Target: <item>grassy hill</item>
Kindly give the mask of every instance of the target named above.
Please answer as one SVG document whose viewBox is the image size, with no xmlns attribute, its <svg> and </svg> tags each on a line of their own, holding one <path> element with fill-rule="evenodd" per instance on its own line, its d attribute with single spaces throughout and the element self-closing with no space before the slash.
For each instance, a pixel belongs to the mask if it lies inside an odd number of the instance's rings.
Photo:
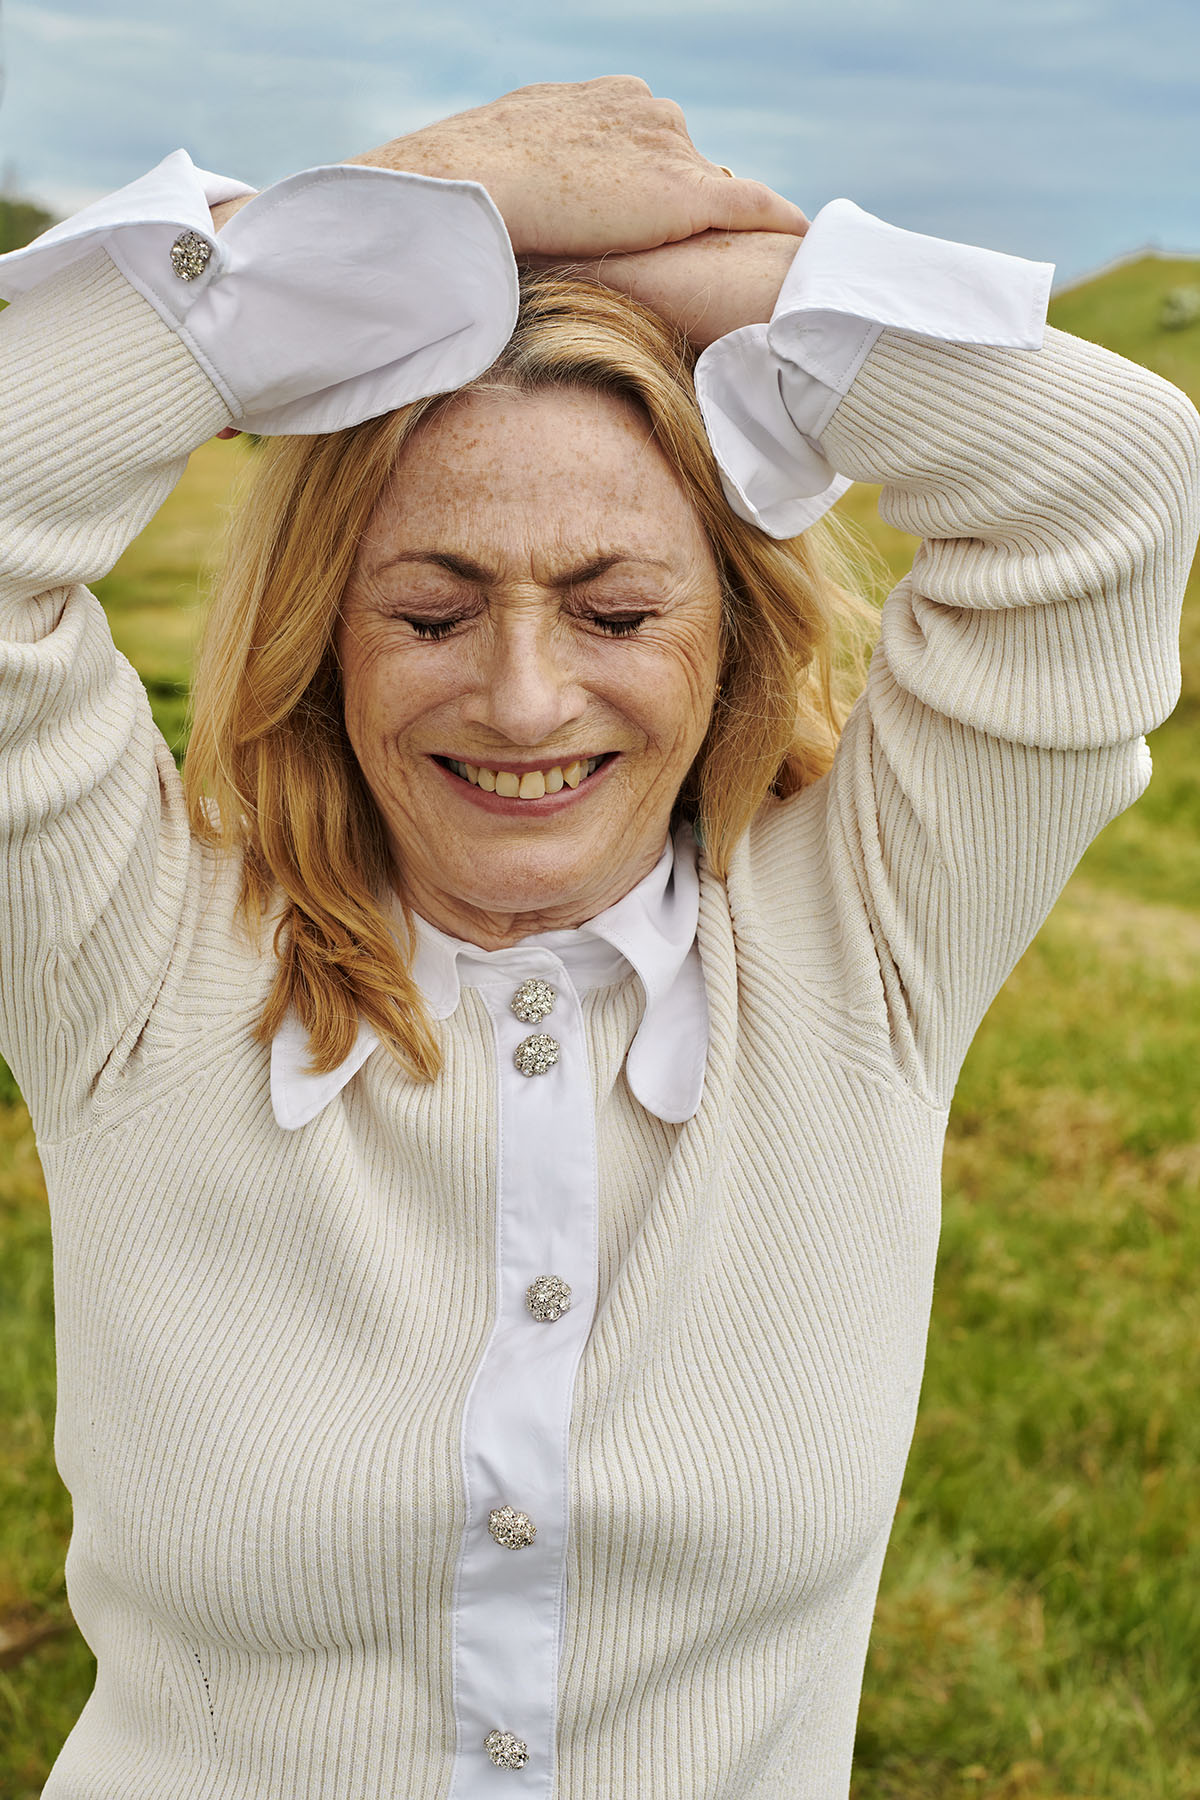
<svg viewBox="0 0 1200 1800">
<path fill-rule="evenodd" d="M 21 247 L 55 223 L 52 215 L 32 201 L 17 196 L 0 194 L 0 255 Z"/>
<path fill-rule="evenodd" d="M 1152 741 L 1157 775 L 1146 798 L 1102 834 L 988 1016 L 962 1073 L 947 1151 L 945 1223 L 923 1406 L 881 1594 L 860 1719 L 854 1800 L 1193 1800 L 1200 1792 L 1200 1484 L 1200 1420 L 1190 1375 L 1200 1334 L 1200 1126 L 1194 1100 L 1200 1056 L 1200 612 L 1194 582 L 1185 629 L 1186 699 Z M 32 1800 L 91 1683 L 91 1662 L 67 1615 L 61 1569 L 70 1509 L 52 1468 L 51 1288 L 44 1197 L 24 1109 L 14 1100 L 0 1115 L 0 1795 Z M 117 641 L 146 677 L 160 725 L 178 743 L 197 611 L 197 571 L 212 548 L 231 483 L 250 452 L 241 443 L 205 445 L 155 523 L 100 587 Z M 1154 367 L 1200 399 L 1200 326 L 1167 333 L 1159 325 L 1165 292 L 1197 281 L 1199 265 L 1148 260 L 1112 271 L 1055 299 L 1052 321 Z M 878 524 L 870 490 L 854 489 L 842 505 L 899 573 L 912 543 Z"/>
<path fill-rule="evenodd" d="M 1200 288 L 1200 259 L 1167 260 L 1149 256 L 1123 264 L 1066 290 L 1052 299 L 1050 319 L 1057 328 L 1099 343 L 1159 373 L 1195 397 L 1200 390 L 1200 332 L 1194 326 L 1174 331 L 1162 328 L 1163 302 L 1174 288 Z"/>
</svg>

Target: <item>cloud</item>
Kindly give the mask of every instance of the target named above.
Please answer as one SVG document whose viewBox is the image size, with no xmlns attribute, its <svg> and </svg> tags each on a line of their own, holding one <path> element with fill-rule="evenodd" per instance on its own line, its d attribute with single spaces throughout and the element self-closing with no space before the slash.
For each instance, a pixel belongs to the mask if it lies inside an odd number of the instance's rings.
<svg viewBox="0 0 1200 1800">
<path fill-rule="evenodd" d="M 122 183 L 183 142 L 198 161 L 262 184 L 300 166 L 337 158 L 531 80 L 577 80 L 599 73 L 636 72 L 681 103 L 704 153 L 786 190 L 810 209 L 840 192 L 904 224 L 1058 260 L 1072 273 L 1147 239 L 1200 248 L 1200 220 L 1193 185 L 1200 12 L 1190 0 L 1012 0 L 965 6 L 958 0 L 753 0 L 743 8 L 715 0 L 513 0 L 501 15 L 479 0 L 400 10 L 393 0 L 290 0 L 187 0 L 166 10 L 159 0 L 120 0 L 98 17 L 92 0 L 9 5 L 3 33 L 9 86 L 0 117 L 0 157 L 17 159 L 25 185 L 61 206 Z"/>
</svg>

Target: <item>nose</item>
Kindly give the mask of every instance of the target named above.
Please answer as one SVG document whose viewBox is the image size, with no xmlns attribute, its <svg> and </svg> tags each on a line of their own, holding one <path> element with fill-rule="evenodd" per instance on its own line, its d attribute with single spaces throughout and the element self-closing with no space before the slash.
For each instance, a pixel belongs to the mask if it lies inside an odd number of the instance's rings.
<svg viewBox="0 0 1200 1800">
<path fill-rule="evenodd" d="M 467 719 L 488 729 L 512 745 L 531 750 L 550 743 L 586 709 L 587 699 L 567 642 L 556 630 L 550 608 L 533 607 L 519 612 L 502 611 L 495 617 L 481 659 L 475 686 L 463 705 Z"/>
</svg>

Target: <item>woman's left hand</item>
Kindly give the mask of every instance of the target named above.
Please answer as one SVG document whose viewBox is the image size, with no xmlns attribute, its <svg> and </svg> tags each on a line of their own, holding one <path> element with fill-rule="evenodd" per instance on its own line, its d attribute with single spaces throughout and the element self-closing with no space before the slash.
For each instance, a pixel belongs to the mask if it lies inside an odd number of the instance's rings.
<svg viewBox="0 0 1200 1800">
<path fill-rule="evenodd" d="M 769 321 L 781 287 L 802 238 L 778 232 L 707 232 L 647 251 L 609 255 L 593 261 L 565 263 L 556 259 L 528 258 L 530 265 L 584 275 L 635 299 L 682 331 L 698 350 L 740 326 Z"/>
</svg>

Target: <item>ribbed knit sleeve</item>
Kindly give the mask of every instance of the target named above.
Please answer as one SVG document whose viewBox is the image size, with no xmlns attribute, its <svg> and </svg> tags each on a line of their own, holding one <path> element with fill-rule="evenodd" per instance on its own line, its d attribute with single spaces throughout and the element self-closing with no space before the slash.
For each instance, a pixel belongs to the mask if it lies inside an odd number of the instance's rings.
<svg viewBox="0 0 1200 1800">
<path fill-rule="evenodd" d="M 191 852 L 182 795 L 172 760 L 156 731 L 136 672 L 114 648 L 102 608 L 82 584 L 106 573 L 177 482 L 190 450 L 228 422 L 226 407 L 175 336 L 100 251 L 18 300 L 0 315 L 0 385 L 6 424 L 0 443 L 0 833 L 3 837 L 0 1050 L 13 1067 L 44 1139 L 72 1130 L 102 1069 L 113 1074 L 142 1029 L 175 942 Z"/>
<path fill-rule="evenodd" d="M 879 508 L 887 521 L 923 539 L 911 573 L 888 598 L 866 691 L 847 725 L 830 778 L 769 815 L 755 834 L 747 896 L 803 889 L 817 867 L 837 923 L 846 999 L 865 1027 L 856 1054 L 871 1040 L 930 1101 L 947 1104 L 965 1051 L 987 1007 L 1096 832 L 1143 791 L 1151 766 L 1142 734 L 1166 718 L 1178 695 L 1177 619 L 1197 529 L 1198 422 L 1189 400 L 1160 378 L 1095 346 L 1050 330 L 1042 351 L 966 349 L 884 332 L 824 435 L 823 447 L 840 473 L 884 485 Z M 763 922 L 805 957 L 829 958 L 828 936 L 793 913 Z"/>
</svg>

